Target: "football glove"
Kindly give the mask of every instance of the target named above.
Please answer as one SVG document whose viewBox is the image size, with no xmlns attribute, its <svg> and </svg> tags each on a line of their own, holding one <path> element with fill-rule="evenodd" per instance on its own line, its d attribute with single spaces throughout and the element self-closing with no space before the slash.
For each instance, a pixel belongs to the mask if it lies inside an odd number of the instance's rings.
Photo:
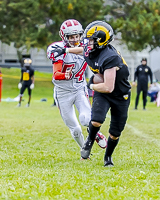
<svg viewBox="0 0 160 200">
<path fill-rule="evenodd" d="M 94 84 L 93 81 L 94 75 L 92 75 L 87 85 L 88 88 L 91 89 L 92 89 L 92 84 Z"/>
<path fill-rule="evenodd" d="M 21 89 L 22 88 L 22 84 L 21 81 L 18 85 L 18 89 Z"/>
<path fill-rule="evenodd" d="M 66 53 L 66 48 L 65 47 L 61 47 L 57 45 L 53 46 L 52 45 L 52 49 L 51 53 L 57 53 L 56 57 L 55 55 L 54 58 L 55 58 L 61 55 Z"/>
<path fill-rule="evenodd" d="M 65 77 L 67 80 L 71 78 L 72 76 L 72 70 L 74 66 L 74 64 L 71 68 L 66 71 L 65 76 Z"/>
<path fill-rule="evenodd" d="M 34 84 L 33 82 L 30 86 L 30 89 L 34 89 Z"/>
</svg>

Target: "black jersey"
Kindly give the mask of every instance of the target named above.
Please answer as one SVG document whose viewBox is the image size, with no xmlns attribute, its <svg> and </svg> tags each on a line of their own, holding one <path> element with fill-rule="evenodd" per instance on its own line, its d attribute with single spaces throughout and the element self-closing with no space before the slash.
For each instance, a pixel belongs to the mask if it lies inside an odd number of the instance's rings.
<svg viewBox="0 0 160 200">
<path fill-rule="evenodd" d="M 136 69 L 134 76 L 134 80 L 135 82 L 137 78 L 138 82 L 138 84 L 141 83 L 144 85 L 148 85 L 148 77 L 150 77 L 150 81 L 152 85 L 152 72 L 150 68 L 151 67 L 149 67 L 146 65 L 139 65 Z"/>
<path fill-rule="evenodd" d="M 21 81 L 28 83 L 31 83 L 31 79 L 34 74 L 34 68 L 33 70 L 30 66 L 29 68 L 23 67 L 21 70 Z"/>
<path fill-rule="evenodd" d="M 109 44 L 104 49 L 98 50 L 95 53 L 97 55 L 94 55 L 94 52 L 90 55 L 92 56 L 85 56 L 85 59 L 90 68 L 93 73 L 99 73 L 104 74 L 104 72 L 107 68 L 108 69 L 115 67 L 119 67 L 119 71 L 118 69 L 116 73 L 115 87 L 112 93 L 106 93 L 106 95 L 113 96 L 122 96 L 126 94 L 130 91 L 131 87 L 129 81 L 128 82 L 129 72 L 128 67 L 125 61 L 118 51 L 111 45 Z"/>
</svg>

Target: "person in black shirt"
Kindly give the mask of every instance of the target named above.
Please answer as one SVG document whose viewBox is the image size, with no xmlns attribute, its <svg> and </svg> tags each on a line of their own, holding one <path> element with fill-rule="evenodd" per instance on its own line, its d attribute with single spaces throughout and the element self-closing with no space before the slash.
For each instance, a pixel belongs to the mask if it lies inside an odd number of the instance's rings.
<svg viewBox="0 0 160 200">
<path fill-rule="evenodd" d="M 111 119 L 110 124 L 108 141 L 106 150 L 104 158 L 104 166 L 113 166 L 113 162 L 111 157 L 117 144 L 118 144 L 119 138 L 125 126 L 127 118 L 128 113 L 128 109 L 130 102 L 130 91 L 131 87 L 128 80 L 129 74 L 128 66 L 124 59 L 120 54 L 110 43 L 113 38 L 113 30 L 111 26 L 107 23 L 102 21 L 94 21 L 87 26 L 84 32 L 84 47 L 64 49 L 58 48 L 54 50 L 58 53 L 58 55 L 65 53 L 70 53 L 83 54 L 86 61 L 90 68 L 94 74 L 98 73 L 103 75 L 104 81 L 100 83 L 94 84 L 94 75 L 89 79 L 88 87 L 94 91 L 91 119 L 89 126 L 88 132 L 88 136 L 86 140 L 84 145 L 81 150 L 81 157 L 85 159 L 89 157 L 96 135 L 104 121 L 109 110 L 110 110 L 111 114 Z"/>
<path fill-rule="evenodd" d="M 137 67 L 134 75 L 134 83 L 133 81 L 132 85 L 135 85 L 136 78 L 137 80 L 137 94 L 135 102 L 135 108 L 136 110 L 139 102 L 139 97 L 142 90 L 143 93 L 143 109 L 145 110 L 146 105 L 147 101 L 148 85 L 148 81 L 149 83 L 148 77 L 150 77 L 150 81 L 152 85 L 152 72 L 150 68 L 150 67 L 147 66 L 147 58 L 142 58 L 141 62 L 142 64 Z"/>
<path fill-rule="evenodd" d="M 21 69 L 21 77 L 20 81 L 18 85 L 18 87 L 20 90 L 20 97 L 19 104 L 16 106 L 20 107 L 21 105 L 22 97 L 24 92 L 26 88 L 28 89 L 28 93 L 29 97 L 28 102 L 26 105 L 26 107 L 29 107 L 31 99 L 31 92 L 33 88 L 34 90 L 34 69 L 32 68 L 31 67 L 32 60 L 28 58 L 23 60 L 25 61 L 24 62 Z"/>
</svg>

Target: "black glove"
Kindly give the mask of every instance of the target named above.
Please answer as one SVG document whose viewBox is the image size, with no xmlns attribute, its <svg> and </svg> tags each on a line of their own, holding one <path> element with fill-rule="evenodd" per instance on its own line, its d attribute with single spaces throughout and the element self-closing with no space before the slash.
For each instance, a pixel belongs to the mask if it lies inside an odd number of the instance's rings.
<svg viewBox="0 0 160 200">
<path fill-rule="evenodd" d="M 88 88 L 91 89 L 90 86 L 91 84 L 95 84 L 93 82 L 94 75 L 92 75 L 87 85 Z"/>
<path fill-rule="evenodd" d="M 52 46 L 53 51 L 52 49 L 51 53 L 57 53 L 57 55 L 53 57 L 55 58 L 65 53 L 66 53 L 66 48 L 58 46 L 59 45 L 54 45 L 56 46 Z"/>
</svg>

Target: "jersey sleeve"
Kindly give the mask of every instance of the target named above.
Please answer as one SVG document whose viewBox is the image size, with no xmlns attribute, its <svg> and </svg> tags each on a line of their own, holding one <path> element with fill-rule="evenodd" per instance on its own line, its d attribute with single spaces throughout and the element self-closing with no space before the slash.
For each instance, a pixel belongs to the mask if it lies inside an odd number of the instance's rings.
<svg viewBox="0 0 160 200">
<path fill-rule="evenodd" d="M 48 46 L 47 51 L 47 58 L 53 61 L 51 62 L 53 63 L 59 61 L 59 60 L 63 60 L 64 55 L 61 55 L 55 58 L 55 57 L 57 54 L 57 52 L 54 52 L 53 54 L 54 47 L 56 47 L 56 45 L 61 46 L 59 47 L 64 47 L 64 46 L 63 42 L 54 42 L 56 43 L 52 43 L 52 44 Z"/>
<path fill-rule="evenodd" d="M 21 75 L 20 82 L 22 82 L 23 78 L 23 69 L 21 69 Z"/>
<path fill-rule="evenodd" d="M 153 82 L 153 74 L 151 68 L 149 68 L 150 83 L 152 84 Z"/>
<path fill-rule="evenodd" d="M 134 74 L 134 82 L 135 82 L 138 76 L 138 67 L 137 67 Z"/>
<path fill-rule="evenodd" d="M 34 76 L 34 69 L 32 69 L 32 76 Z"/>
<path fill-rule="evenodd" d="M 65 80 L 65 74 L 66 73 L 62 72 L 62 68 L 64 59 L 64 55 L 61 55 L 55 58 L 55 57 L 57 54 L 57 52 L 52 52 L 53 49 L 54 51 L 54 47 L 59 46 L 63 48 L 64 46 L 63 42 L 61 40 L 60 42 L 56 42 L 51 44 L 51 45 L 48 46 L 47 50 L 47 54 L 48 60 L 49 58 L 52 62 L 53 66 L 53 78 L 56 80 Z"/>
<path fill-rule="evenodd" d="M 120 60 L 118 59 L 121 59 L 117 56 L 113 56 L 111 57 L 110 57 L 105 60 L 104 59 L 103 66 L 103 70 L 109 69 L 117 66 L 121 67 L 119 66 Z"/>
</svg>

